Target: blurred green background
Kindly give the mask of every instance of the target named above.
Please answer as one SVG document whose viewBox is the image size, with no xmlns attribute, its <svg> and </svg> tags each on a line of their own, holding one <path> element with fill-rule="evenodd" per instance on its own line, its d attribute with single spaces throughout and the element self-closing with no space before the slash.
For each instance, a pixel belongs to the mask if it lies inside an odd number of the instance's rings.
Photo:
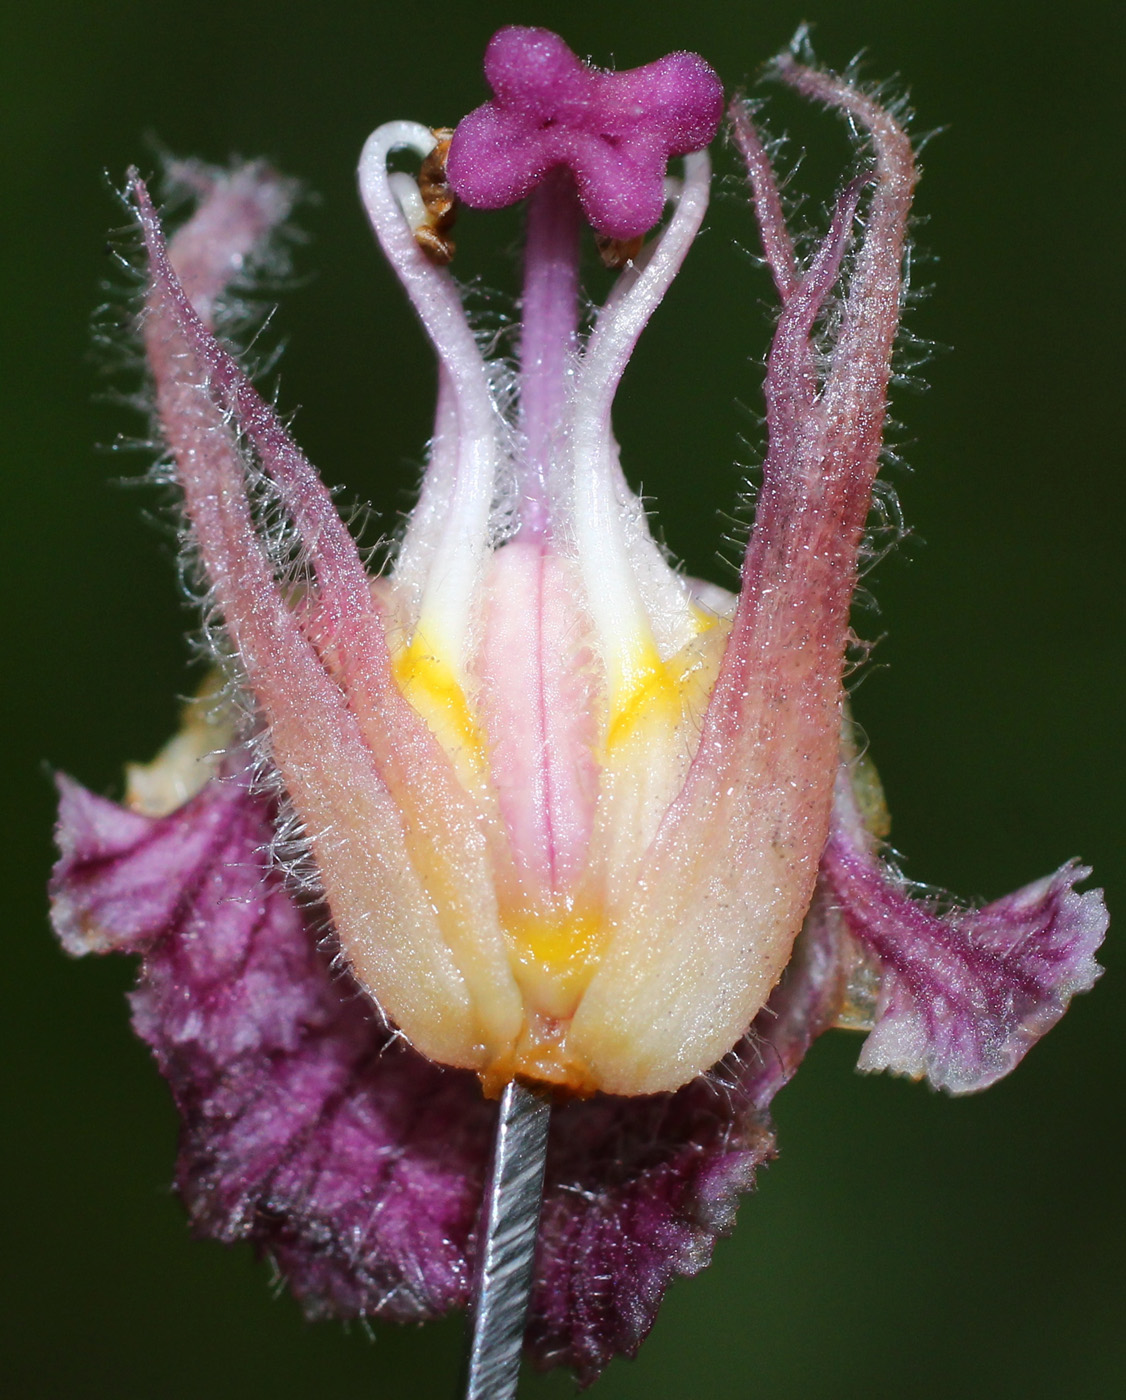
<svg viewBox="0 0 1126 1400">
<path fill-rule="evenodd" d="M 122 760 L 149 756 L 170 730 L 190 673 L 169 538 L 143 519 L 155 496 L 113 484 L 142 466 L 95 450 L 137 423 L 95 397 L 101 383 L 87 323 L 110 274 L 104 231 L 124 221 L 108 187 L 133 160 L 155 167 L 153 138 L 177 153 L 267 155 L 319 196 L 299 212 L 309 238 L 275 324 L 287 341 L 280 398 L 327 479 L 391 512 L 405 504 L 429 429 L 430 356 L 373 244 L 354 195 L 353 164 L 367 130 L 392 116 L 450 123 L 484 97 L 479 58 L 491 30 L 506 21 L 549 24 L 598 61 L 631 67 L 679 46 L 699 50 L 737 87 L 808 17 L 820 57 L 838 67 L 867 45 L 869 74 L 910 84 L 921 130 L 948 128 L 925 151 L 917 280 L 937 289 L 910 318 L 915 333 L 955 348 L 931 358 L 928 394 L 897 393 L 898 441 L 911 470 L 893 472 L 914 535 L 871 580 L 882 610 L 862 623 L 881 643 L 855 703 L 881 768 L 910 874 L 972 897 L 995 897 L 1081 852 L 1122 910 L 1122 559 L 1120 171 L 1121 6 L 859 0 L 697 0 L 692 4 L 365 4 L 42 0 L 8 9 L 2 46 L 5 310 L 7 651 L 9 845 L 5 1077 L 8 1395 L 154 1400 L 453 1396 L 460 1321 L 416 1331 L 309 1326 L 246 1250 L 191 1243 L 169 1187 L 176 1127 L 163 1085 L 126 1022 L 127 961 L 67 962 L 46 933 L 44 895 L 52 806 L 48 765 L 116 794 Z M 1123 997 L 1111 945 L 1108 975 L 1007 1083 L 961 1103 L 905 1083 L 855 1075 L 856 1040 L 828 1036 L 776 1104 L 782 1152 L 704 1276 L 675 1285 L 639 1361 L 614 1363 L 594 1392 L 600 1397 L 1100 1397 L 1126 1393 L 1121 1142 Z M 730 152 L 708 229 L 638 353 L 616 412 L 627 468 L 660 503 L 667 539 L 695 572 L 731 580 L 715 549 L 741 478 L 732 463 L 753 456 L 770 289 L 744 249 L 755 241 Z M 817 215 L 848 152 L 841 125 L 775 92 L 771 122 L 812 148 L 798 179 Z M 459 272 L 511 288 L 514 221 L 466 221 Z M 526 1384 L 528 1400 L 573 1392 L 559 1374 Z"/>
</svg>

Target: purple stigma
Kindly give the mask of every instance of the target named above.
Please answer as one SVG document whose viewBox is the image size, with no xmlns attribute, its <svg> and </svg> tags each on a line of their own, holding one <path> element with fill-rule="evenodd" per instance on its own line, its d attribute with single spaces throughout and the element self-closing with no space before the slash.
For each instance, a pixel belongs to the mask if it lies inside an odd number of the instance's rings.
<svg viewBox="0 0 1126 1400">
<path fill-rule="evenodd" d="M 723 114 L 723 90 L 717 75 L 700 56 L 680 51 L 642 67 L 618 73 L 598 71 L 581 62 L 560 37 L 542 28 L 508 26 L 495 33 L 485 53 L 485 77 L 496 96 L 466 116 L 458 126 L 449 152 L 448 179 L 458 197 L 472 208 L 499 209 L 526 197 L 554 167 L 571 170 L 586 218 L 598 234 L 625 241 L 643 235 L 659 221 L 664 207 L 664 177 L 669 158 L 702 149 L 713 140 Z"/>
</svg>

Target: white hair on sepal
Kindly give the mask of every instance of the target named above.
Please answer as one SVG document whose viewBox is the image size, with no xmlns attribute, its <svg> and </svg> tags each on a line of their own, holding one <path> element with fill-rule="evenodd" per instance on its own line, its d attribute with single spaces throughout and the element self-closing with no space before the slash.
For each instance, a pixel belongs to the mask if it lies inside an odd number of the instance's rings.
<svg viewBox="0 0 1126 1400">
<path fill-rule="evenodd" d="M 269 736 L 249 688 L 240 661 L 230 639 L 214 591 L 200 562 L 194 536 L 184 517 L 177 491 L 173 507 L 163 513 L 177 542 L 177 564 L 182 595 L 200 621 L 189 634 L 190 653 L 224 678 L 207 703 L 215 716 L 226 717 L 235 736 L 223 752 L 233 758 L 241 750 L 250 756 L 253 792 L 277 804 L 280 815 L 276 835 L 270 844 L 269 864 L 281 872 L 292 892 L 318 900 L 322 893 L 309 839 L 292 811 L 270 749 Z M 279 491 L 229 413 L 207 431 L 231 434 L 243 465 L 247 492 L 255 519 L 257 535 L 270 560 L 279 585 L 293 597 L 315 588 L 314 572 L 288 509 L 283 505 Z M 177 473 L 169 453 L 160 449 L 146 477 L 130 479 L 174 487 Z M 150 388 L 142 403 L 160 434 Z M 146 443 L 150 449 L 163 447 L 158 436 Z M 142 406 L 139 394 L 130 406 Z"/>
<path fill-rule="evenodd" d="M 314 839 L 292 806 L 280 777 L 271 762 L 271 771 L 265 780 L 278 807 L 272 837 L 268 845 L 268 853 L 271 865 L 281 873 L 290 891 L 304 898 L 322 899 L 324 893 L 318 868 L 313 855 Z M 324 839 L 330 835 L 330 831 L 322 831 L 316 834 L 318 839 Z"/>
<path fill-rule="evenodd" d="M 879 564 L 914 534 L 912 528 L 907 524 L 897 488 L 894 483 L 882 475 L 878 475 L 873 484 L 870 506 L 858 558 L 858 586 L 854 595 L 854 607 L 876 612 L 880 611 L 867 586 L 860 586 L 859 581 L 865 580 Z M 905 464 L 895 454 L 889 453 L 888 459 L 906 470 Z"/>
<path fill-rule="evenodd" d="M 129 214 L 128 222 L 110 232 L 106 248 L 117 264 L 119 279 L 106 278 L 102 283 L 105 299 L 94 312 L 93 332 L 103 374 L 116 379 L 125 374 L 142 378 L 143 385 L 125 390 L 114 384 L 101 394 L 103 400 L 151 415 L 155 409 L 140 332 L 144 320 L 148 275 L 141 234 L 128 186 L 119 186 L 107 178 L 116 199 Z M 254 379 L 273 373 L 284 345 L 258 346 L 273 317 L 277 295 L 293 286 L 292 249 L 306 237 L 288 218 L 274 226 L 243 259 L 214 305 L 214 332 L 237 351 L 240 365 Z M 154 142 L 159 167 L 163 222 L 206 194 L 212 184 L 242 170 L 265 165 L 234 160 L 226 167 L 178 158 Z M 291 209 L 308 198 L 298 181 L 277 178 L 278 191 Z M 135 441 L 139 449 L 148 450 L 160 434 Z M 114 450 L 130 450 L 134 440 L 120 436 Z"/>
</svg>

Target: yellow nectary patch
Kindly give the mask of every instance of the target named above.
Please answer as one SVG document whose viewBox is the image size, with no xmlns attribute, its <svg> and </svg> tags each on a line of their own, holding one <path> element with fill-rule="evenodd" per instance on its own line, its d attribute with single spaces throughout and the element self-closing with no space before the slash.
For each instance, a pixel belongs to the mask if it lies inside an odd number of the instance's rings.
<svg viewBox="0 0 1126 1400">
<path fill-rule="evenodd" d="M 674 722 L 680 716 L 681 690 L 669 666 L 662 661 L 654 645 L 650 642 L 640 652 L 629 669 L 627 682 L 621 686 L 611 709 L 605 743 L 609 751 L 628 738 L 638 724 L 659 717 Z"/>
<path fill-rule="evenodd" d="M 618 675 L 612 689 L 605 742 L 606 751 L 611 751 L 630 738 L 639 726 L 656 721 L 671 728 L 680 723 L 686 706 L 702 691 L 705 698 L 711 686 L 729 627 L 727 620 L 694 606 L 692 613 L 697 635 L 667 660 L 663 660 L 651 635 L 642 636 L 612 670 Z"/>
<path fill-rule="evenodd" d="M 481 732 L 472 713 L 464 691 L 451 666 L 433 651 L 420 627 L 410 642 L 395 653 L 392 660 L 393 674 L 400 691 L 424 720 L 462 776 L 479 776 L 484 762 L 484 745 Z"/>
</svg>

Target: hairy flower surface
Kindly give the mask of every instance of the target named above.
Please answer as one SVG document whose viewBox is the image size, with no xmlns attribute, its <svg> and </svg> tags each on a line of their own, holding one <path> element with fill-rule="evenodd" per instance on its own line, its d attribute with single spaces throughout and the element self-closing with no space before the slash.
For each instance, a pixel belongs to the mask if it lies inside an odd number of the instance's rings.
<svg viewBox="0 0 1126 1400">
<path fill-rule="evenodd" d="M 866 140 L 865 167 L 842 189 L 820 243 L 799 260 L 765 149 L 743 103 L 730 112 L 781 309 L 766 372 L 768 449 L 737 597 L 671 568 L 621 470 L 610 421 L 613 396 L 637 339 L 679 268 L 704 218 L 723 90 L 701 58 L 679 53 L 626 74 L 593 71 L 547 31 L 510 27 L 493 37 L 485 61 L 493 97 L 449 133 L 402 121 L 378 128 L 363 148 L 359 184 L 374 229 L 439 356 L 439 398 L 428 469 L 388 571 L 372 578 L 320 480 L 214 329 L 224 294 L 289 212 L 291 188 L 261 164 L 193 174 L 200 207 L 168 244 L 144 182 L 131 180 L 149 268 L 142 326 L 160 421 L 230 686 L 194 704 L 184 731 L 150 767 L 133 770 L 126 808 L 63 781 L 53 918 L 68 951 L 134 950 L 143 958 L 133 1022 L 155 1053 L 185 1118 L 178 1182 L 197 1228 L 225 1240 L 250 1238 L 271 1253 L 311 1313 L 421 1318 L 467 1302 L 492 1095 L 513 1076 L 558 1087 L 529 1344 L 541 1363 L 568 1362 L 585 1378 L 644 1338 L 670 1276 L 699 1269 L 773 1143 L 767 1107 L 817 1034 L 835 1023 L 869 1030 L 860 1066 L 909 1074 L 956 1093 L 982 1088 L 1007 1072 L 1095 977 L 1106 912 L 1076 863 L 985 908 L 941 911 L 915 896 L 881 852 L 887 824 L 874 773 L 855 749 L 842 695 L 850 606 L 880 452 L 915 165 L 897 118 L 854 84 L 785 55 L 775 69 L 796 90 L 845 114 Z M 497 207 L 528 200 L 517 364 L 485 357 L 448 270 L 453 209 Z M 580 322 L 579 257 L 587 224 L 618 281 L 587 327 Z M 299 890 L 278 852 L 296 839 L 314 882 Z M 417 178 L 388 164 L 404 150 L 422 162 Z"/>
</svg>

